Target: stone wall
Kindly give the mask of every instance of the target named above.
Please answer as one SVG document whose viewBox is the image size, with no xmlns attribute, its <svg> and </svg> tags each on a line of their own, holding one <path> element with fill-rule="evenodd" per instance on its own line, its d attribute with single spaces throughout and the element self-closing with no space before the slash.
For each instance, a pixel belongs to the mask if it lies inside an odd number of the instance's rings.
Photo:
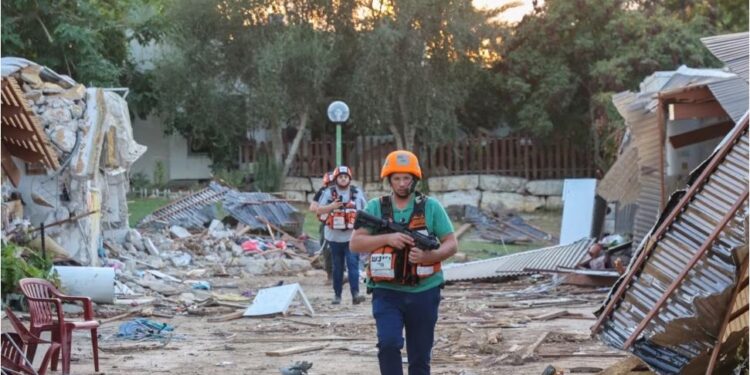
<svg viewBox="0 0 750 375">
<path fill-rule="evenodd" d="M 549 209 L 553 210 L 562 209 L 562 202 L 563 180 L 539 180 L 529 181 L 523 178 L 492 175 L 462 175 L 460 176 L 432 177 L 427 180 L 429 194 L 442 202 L 444 206 L 467 205 L 475 206 L 484 209 L 493 210 L 499 208 L 522 212 L 532 212 L 538 209 Z M 315 193 L 322 183 L 322 178 L 287 177 L 282 189 L 286 198 L 302 203 L 311 201 Z M 386 194 L 389 190 L 387 183 L 368 183 L 363 186 L 368 199 Z M 360 181 L 352 181 L 356 186 L 363 187 Z"/>
</svg>

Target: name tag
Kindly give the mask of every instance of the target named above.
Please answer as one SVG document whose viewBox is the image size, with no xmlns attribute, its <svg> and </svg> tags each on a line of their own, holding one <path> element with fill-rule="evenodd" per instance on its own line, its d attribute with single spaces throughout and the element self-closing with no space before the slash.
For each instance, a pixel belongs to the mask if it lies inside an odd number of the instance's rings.
<svg viewBox="0 0 750 375">
<path fill-rule="evenodd" d="M 344 216 L 334 216 L 333 219 L 333 229 L 346 229 L 346 225 L 345 218 Z"/>
<path fill-rule="evenodd" d="M 392 260 L 393 254 L 372 254 L 370 258 L 370 264 L 371 270 L 388 269 L 392 269 Z"/>
</svg>

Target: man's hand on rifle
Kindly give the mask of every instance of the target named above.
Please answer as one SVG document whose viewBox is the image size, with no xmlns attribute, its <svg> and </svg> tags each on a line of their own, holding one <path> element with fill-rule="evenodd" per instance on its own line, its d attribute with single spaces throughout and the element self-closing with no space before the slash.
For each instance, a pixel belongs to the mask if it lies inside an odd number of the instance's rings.
<svg viewBox="0 0 750 375">
<path fill-rule="evenodd" d="M 436 262 L 435 260 L 431 259 L 431 255 L 433 252 L 420 249 L 416 247 L 412 247 L 408 254 L 408 259 L 410 263 L 415 264 L 431 264 Z"/>
<path fill-rule="evenodd" d="M 401 233 L 396 232 L 387 234 L 387 244 L 395 249 L 402 249 L 414 246 L 414 241 L 411 236 Z"/>
</svg>

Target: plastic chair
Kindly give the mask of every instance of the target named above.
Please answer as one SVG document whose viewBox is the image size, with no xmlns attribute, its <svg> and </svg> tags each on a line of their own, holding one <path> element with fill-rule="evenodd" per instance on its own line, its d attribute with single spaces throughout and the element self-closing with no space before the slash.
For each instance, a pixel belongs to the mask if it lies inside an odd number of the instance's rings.
<svg viewBox="0 0 750 375">
<path fill-rule="evenodd" d="M 30 332 L 10 309 L 6 307 L 6 313 L 11 325 L 16 332 L 14 333 L 10 332 L 2 334 L 2 374 L 13 374 L 20 373 L 45 375 L 51 356 L 59 350 L 60 344 L 41 339 Z M 48 349 L 38 371 L 35 371 L 32 366 L 32 360 L 28 359 L 25 353 L 26 348 L 32 344 L 50 344 Z"/>
<path fill-rule="evenodd" d="M 26 278 L 19 281 L 20 289 L 28 301 L 31 320 L 30 332 L 38 337 L 42 331 L 51 331 L 52 341 L 61 344 L 62 371 L 64 375 L 69 374 L 71 353 L 72 331 L 81 329 L 90 330 L 95 371 L 99 373 L 97 329 L 100 323 L 94 319 L 93 308 L 90 298 L 78 296 L 66 296 L 56 289 L 54 285 L 46 280 L 34 278 Z M 82 302 L 84 311 L 84 321 L 65 321 L 62 306 L 63 301 L 77 301 Z M 36 343 L 28 347 L 28 358 L 33 361 L 36 349 Z M 58 355 L 54 354 L 52 358 L 51 370 L 57 370 Z M 52 306 L 56 306 L 54 313 Z"/>
</svg>

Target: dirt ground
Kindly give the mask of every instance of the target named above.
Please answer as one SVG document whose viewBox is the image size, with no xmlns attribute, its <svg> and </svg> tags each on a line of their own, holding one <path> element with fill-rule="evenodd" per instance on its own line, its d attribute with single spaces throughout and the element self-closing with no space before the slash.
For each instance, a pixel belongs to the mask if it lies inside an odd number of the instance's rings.
<svg viewBox="0 0 750 375">
<path fill-rule="evenodd" d="M 100 330 L 100 358 L 101 374 L 206 374 L 214 372 L 224 374 L 280 374 L 279 369 L 298 361 L 313 362 L 309 374 L 378 374 L 375 330 L 370 301 L 354 306 L 346 292 L 342 305 L 331 305 L 332 291 L 322 271 L 314 270 L 301 275 L 244 278 L 213 278 L 215 293 L 238 293 L 275 285 L 279 282 L 300 284 L 315 310 L 315 316 L 305 316 L 302 303 L 295 303 L 286 317 L 246 318 L 212 324 L 208 319 L 238 310 L 222 306 L 205 309 L 209 315 L 197 316 L 177 312 L 166 304 L 153 306 L 156 312 L 174 314 L 173 318 L 148 318 L 175 326 L 174 334 L 166 343 L 157 341 L 124 341 L 114 336 L 120 324 L 135 317 L 104 323 Z M 458 283 L 446 286 L 443 291 L 432 364 L 432 374 L 541 374 L 549 364 L 565 372 L 596 373 L 625 358 L 627 353 L 614 351 L 588 336 L 594 318 L 592 314 L 604 297 L 604 291 L 600 289 L 560 286 L 550 289 L 552 279 L 528 277 L 501 283 Z M 94 374 L 88 333 L 75 332 L 72 371 L 76 374 Z M 285 356 L 272 356 L 265 353 L 283 349 L 317 346 L 317 350 Z M 546 320 L 538 319 L 542 315 L 565 310 L 572 315 Z M 116 314 L 115 308 L 98 306 L 101 316 Z"/>
</svg>

